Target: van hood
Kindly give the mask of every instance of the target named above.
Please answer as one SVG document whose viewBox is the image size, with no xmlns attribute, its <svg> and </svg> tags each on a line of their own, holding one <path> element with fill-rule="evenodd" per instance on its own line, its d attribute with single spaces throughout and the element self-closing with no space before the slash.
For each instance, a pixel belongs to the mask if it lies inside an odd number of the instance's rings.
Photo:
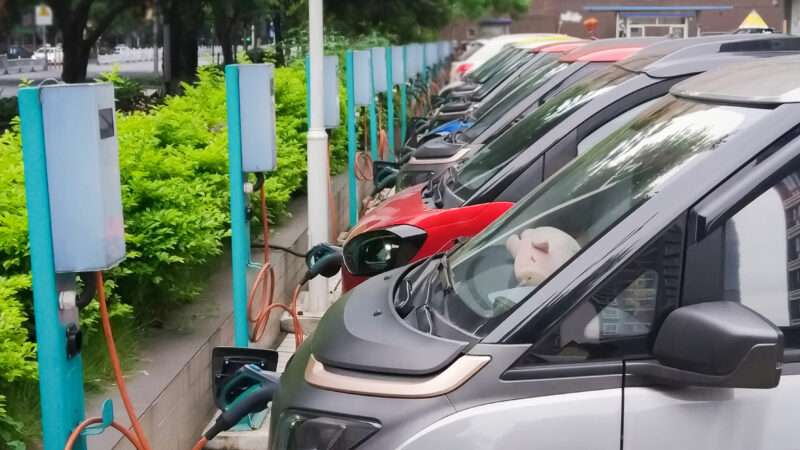
<svg viewBox="0 0 800 450">
<path fill-rule="evenodd" d="M 312 352 L 316 360 L 327 366 L 343 369 L 397 375 L 428 375 L 442 370 L 463 353 L 469 343 L 451 340 L 423 333 L 402 321 L 395 311 L 393 299 L 394 286 L 408 268 L 400 268 L 370 279 L 343 296 L 332 305 L 321 319 L 312 338 Z"/>
</svg>

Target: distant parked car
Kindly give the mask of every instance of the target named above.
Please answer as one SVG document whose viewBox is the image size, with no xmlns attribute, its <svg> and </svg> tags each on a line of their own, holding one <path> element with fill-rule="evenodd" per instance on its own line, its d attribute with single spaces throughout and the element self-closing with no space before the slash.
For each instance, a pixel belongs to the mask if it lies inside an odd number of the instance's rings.
<svg viewBox="0 0 800 450">
<path fill-rule="evenodd" d="M 128 46 L 123 44 L 119 44 L 114 47 L 113 54 L 121 54 L 124 52 L 131 50 Z"/>
<path fill-rule="evenodd" d="M 20 59 L 29 58 L 32 56 L 32 52 L 22 47 L 17 46 L 9 47 L 5 54 L 8 59 Z"/>
<path fill-rule="evenodd" d="M 46 59 L 51 62 L 59 62 L 63 60 L 63 50 L 59 47 L 55 47 L 47 46 L 45 47 L 41 47 L 34 52 L 32 56 L 33 60 L 39 60 Z"/>
</svg>

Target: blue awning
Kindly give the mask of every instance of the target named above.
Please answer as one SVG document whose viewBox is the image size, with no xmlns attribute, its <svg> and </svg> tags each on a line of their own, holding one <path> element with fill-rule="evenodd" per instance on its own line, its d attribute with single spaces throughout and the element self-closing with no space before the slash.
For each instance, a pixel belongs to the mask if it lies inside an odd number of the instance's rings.
<svg viewBox="0 0 800 450">
<path fill-rule="evenodd" d="M 666 14 L 671 13 L 682 13 L 688 11 L 696 12 L 709 11 L 728 11 L 733 9 L 733 5 L 687 5 L 665 6 L 660 6 L 610 5 L 592 5 L 583 7 L 584 11 L 599 12 L 641 13 L 649 13 L 654 14 L 662 13 Z"/>
</svg>

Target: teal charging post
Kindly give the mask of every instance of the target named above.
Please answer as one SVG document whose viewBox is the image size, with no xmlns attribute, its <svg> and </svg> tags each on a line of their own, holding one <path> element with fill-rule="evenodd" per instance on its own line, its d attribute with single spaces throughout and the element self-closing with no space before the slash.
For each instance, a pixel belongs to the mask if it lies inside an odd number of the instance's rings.
<svg viewBox="0 0 800 450">
<path fill-rule="evenodd" d="M 372 52 L 370 52 L 370 74 L 369 78 L 370 88 L 370 101 L 368 105 L 369 124 L 370 142 L 370 148 L 371 158 L 374 160 L 378 160 L 378 141 L 376 96 L 374 78 L 374 62 L 372 56 Z"/>
<path fill-rule="evenodd" d="M 84 401 L 82 360 L 80 354 L 70 357 L 66 353 L 69 325 L 77 326 L 77 322 L 65 324 L 60 318 L 59 301 L 54 260 L 45 148 L 44 123 L 40 98 L 40 88 L 22 88 L 18 94 L 22 138 L 26 202 L 28 216 L 33 296 L 38 359 L 40 400 L 44 450 L 62 450 L 71 432 L 84 418 Z M 76 448 L 85 449 L 85 439 L 81 437 L 81 441 Z"/>
<path fill-rule="evenodd" d="M 250 339 L 247 312 L 247 271 L 250 266 L 261 267 L 250 261 L 250 229 L 247 214 L 247 194 L 254 189 L 247 181 L 246 174 L 265 174 L 276 168 L 276 147 L 274 93 L 274 66 L 270 64 L 248 64 L 244 65 L 229 65 L 225 67 L 227 122 L 228 122 L 229 177 L 231 225 L 232 292 L 234 323 L 234 344 L 239 347 L 248 347 Z"/>
<path fill-rule="evenodd" d="M 400 100 L 401 130 L 400 129 L 401 137 L 401 141 L 405 142 L 407 134 L 407 83 L 409 78 L 407 69 L 408 53 L 408 46 L 402 46 L 402 60 L 403 64 L 402 71 L 403 76 L 400 85 Z"/>
<path fill-rule="evenodd" d="M 250 254 L 249 224 L 246 215 L 246 196 L 243 188 L 245 179 L 242 167 L 242 154 L 239 79 L 239 67 L 235 65 L 227 65 L 225 69 L 227 118 L 228 126 L 229 184 L 230 191 L 232 274 L 232 287 L 234 326 L 234 345 L 241 347 L 248 347 L 249 339 L 247 315 L 247 271 Z"/>
<path fill-rule="evenodd" d="M 395 133 L 395 125 L 394 96 L 393 65 L 392 47 L 385 47 L 386 73 L 386 82 L 387 88 L 386 92 L 387 100 L 387 131 L 388 141 L 389 161 L 394 161 L 395 149 L 395 141 L 394 137 Z"/>
<path fill-rule="evenodd" d="M 84 418 L 83 371 L 81 353 L 82 337 L 76 279 L 78 273 L 102 271 L 116 266 L 125 256 L 125 247 L 116 128 L 114 122 L 114 89 L 110 83 L 70 84 L 20 89 L 18 96 L 21 124 L 25 186 L 38 362 L 43 442 L 45 450 L 62 450 L 71 434 Z M 74 448 L 85 449 L 85 434 L 103 431 L 104 424 L 83 432 Z M 104 409 L 109 412 L 112 406 L 108 402 Z"/>
<path fill-rule="evenodd" d="M 349 204 L 349 223 L 351 228 L 357 224 L 358 220 L 358 183 L 355 175 L 356 153 L 357 146 L 355 102 L 354 73 L 354 59 L 352 49 L 345 52 L 346 102 L 346 114 L 348 145 L 348 170 Z"/>
</svg>

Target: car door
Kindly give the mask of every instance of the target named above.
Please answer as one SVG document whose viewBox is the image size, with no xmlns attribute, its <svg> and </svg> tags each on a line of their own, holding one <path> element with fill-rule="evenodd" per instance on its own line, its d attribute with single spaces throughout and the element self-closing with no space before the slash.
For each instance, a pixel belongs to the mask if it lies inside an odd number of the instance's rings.
<svg viewBox="0 0 800 450">
<path fill-rule="evenodd" d="M 797 406 L 800 401 L 800 163 L 794 161 L 769 169 L 776 156 L 754 162 L 692 210 L 689 228 L 696 230 L 687 240 L 681 294 L 681 305 L 720 300 L 738 302 L 759 313 L 783 331 L 785 348 L 784 363 L 779 385 L 772 389 L 752 389 L 678 386 L 664 387 L 628 374 L 625 379 L 623 407 L 623 449 L 783 450 L 800 448 L 800 429 L 797 425 Z"/>
</svg>

